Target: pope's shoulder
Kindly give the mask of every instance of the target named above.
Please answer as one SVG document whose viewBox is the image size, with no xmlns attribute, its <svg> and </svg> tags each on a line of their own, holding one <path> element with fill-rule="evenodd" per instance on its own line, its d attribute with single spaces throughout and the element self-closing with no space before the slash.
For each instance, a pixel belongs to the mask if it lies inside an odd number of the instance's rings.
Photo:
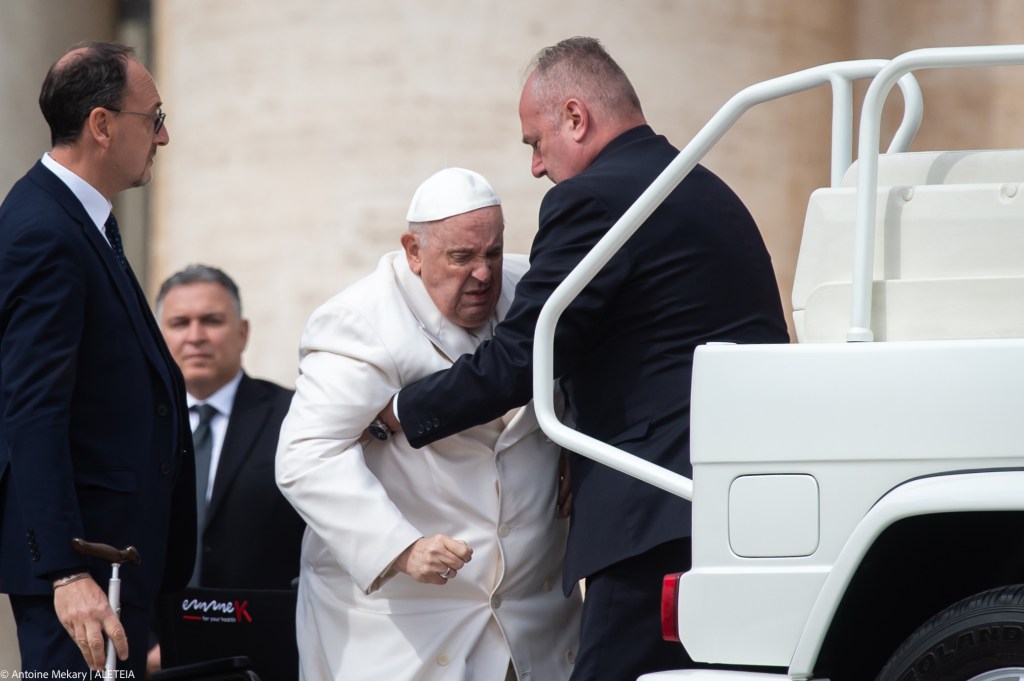
<svg viewBox="0 0 1024 681">
<path fill-rule="evenodd" d="M 318 321 L 332 320 L 348 324 L 361 321 L 378 320 L 383 317 L 392 318 L 407 308 L 398 281 L 397 268 L 406 267 L 404 251 L 398 250 L 384 254 L 379 260 L 374 270 L 352 283 L 317 307 L 310 317 L 309 326 Z"/>
<path fill-rule="evenodd" d="M 505 253 L 503 260 L 503 273 L 509 278 L 516 282 L 524 275 L 529 268 L 529 259 L 527 255 L 516 253 Z"/>
</svg>

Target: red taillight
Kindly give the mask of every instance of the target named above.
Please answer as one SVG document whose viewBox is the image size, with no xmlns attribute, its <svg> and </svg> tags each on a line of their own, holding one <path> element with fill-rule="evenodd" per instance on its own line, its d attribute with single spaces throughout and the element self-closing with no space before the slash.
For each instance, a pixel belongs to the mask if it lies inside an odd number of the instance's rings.
<svg viewBox="0 0 1024 681">
<path fill-rule="evenodd" d="M 663 581 L 661 604 L 661 623 L 663 639 L 667 641 L 679 642 L 678 617 L 678 600 L 680 581 L 683 573 L 675 573 L 664 576 Z"/>
</svg>

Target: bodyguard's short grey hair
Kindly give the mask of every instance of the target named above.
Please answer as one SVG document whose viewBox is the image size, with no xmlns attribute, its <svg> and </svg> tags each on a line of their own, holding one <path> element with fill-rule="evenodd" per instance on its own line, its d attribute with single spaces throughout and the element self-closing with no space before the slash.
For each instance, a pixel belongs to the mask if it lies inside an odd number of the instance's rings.
<svg viewBox="0 0 1024 681">
<path fill-rule="evenodd" d="M 582 97 L 592 105 L 599 104 L 610 114 L 621 114 L 642 113 L 642 108 L 637 94 L 625 73 L 604 48 L 598 39 L 582 36 L 576 36 L 540 50 L 527 68 L 526 75 L 534 74 L 533 90 L 540 100 L 558 104 L 570 97 Z"/>
<path fill-rule="evenodd" d="M 242 306 L 239 290 L 233 279 L 220 269 L 210 266 L 199 264 L 192 264 L 177 272 L 164 281 L 160 288 L 156 302 L 157 319 L 161 317 L 162 304 L 167 294 L 175 287 L 197 283 L 217 283 L 226 290 L 230 297 L 239 319 L 242 319 Z"/>
</svg>

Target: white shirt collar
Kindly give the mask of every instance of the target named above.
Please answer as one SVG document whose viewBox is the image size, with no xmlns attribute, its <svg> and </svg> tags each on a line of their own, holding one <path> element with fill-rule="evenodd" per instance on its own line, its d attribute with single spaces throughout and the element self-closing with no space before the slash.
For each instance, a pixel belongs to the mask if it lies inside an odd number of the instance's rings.
<svg viewBox="0 0 1024 681">
<path fill-rule="evenodd" d="M 104 236 L 106 238 L 104 225 L 112 210 L 112 203 L 97 190 L 76 174 L 62 165 L 51 157 L 49 152 L 43 154 L 41 161 L 43 165 L 57 176 L 72 192 L 81 203 L 92 221 Z"/>
<path fill-rule="evenodd" d="M 433 344 L 453 361 L 463 354 L 472 354 L 481 341 L 489 339 L 495 323 L 493 316 L 489 322 L 473 332 L 447 320 L 437 307 L 419 276 L 412 272 L 403 251 L 398 251 L 385 255 L 385 259 L 390 258 L 396 281 L 410 310 L 420 323 L 421 330 Z M 503 285 L 502 297 L 506 291 Z"/>
<path fill-rule="evenodd" d="M 234 378 L 215 392 L 205 400 L 199 400 L 189 393 L 186 396 L 189 409 L 198 404 L 210 404 L 217 409 L 219 415 L 230 417 L 235 397 L 243 372 L 240 370 Z"/>
</svg>

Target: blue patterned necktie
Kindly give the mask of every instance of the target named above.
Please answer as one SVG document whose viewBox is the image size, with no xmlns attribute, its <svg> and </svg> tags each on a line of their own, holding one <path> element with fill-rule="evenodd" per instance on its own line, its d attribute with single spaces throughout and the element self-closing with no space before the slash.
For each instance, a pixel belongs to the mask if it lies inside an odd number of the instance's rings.
<svg viewBox="0 0 1024 681">
<path fill-rule="evenodd" d="M 111 212 L 104 226 L 106 236 L 123 271 L 128 272 L 128 264 L 124 253 L 121 235 L 114 214 Z"/>
</svg>

